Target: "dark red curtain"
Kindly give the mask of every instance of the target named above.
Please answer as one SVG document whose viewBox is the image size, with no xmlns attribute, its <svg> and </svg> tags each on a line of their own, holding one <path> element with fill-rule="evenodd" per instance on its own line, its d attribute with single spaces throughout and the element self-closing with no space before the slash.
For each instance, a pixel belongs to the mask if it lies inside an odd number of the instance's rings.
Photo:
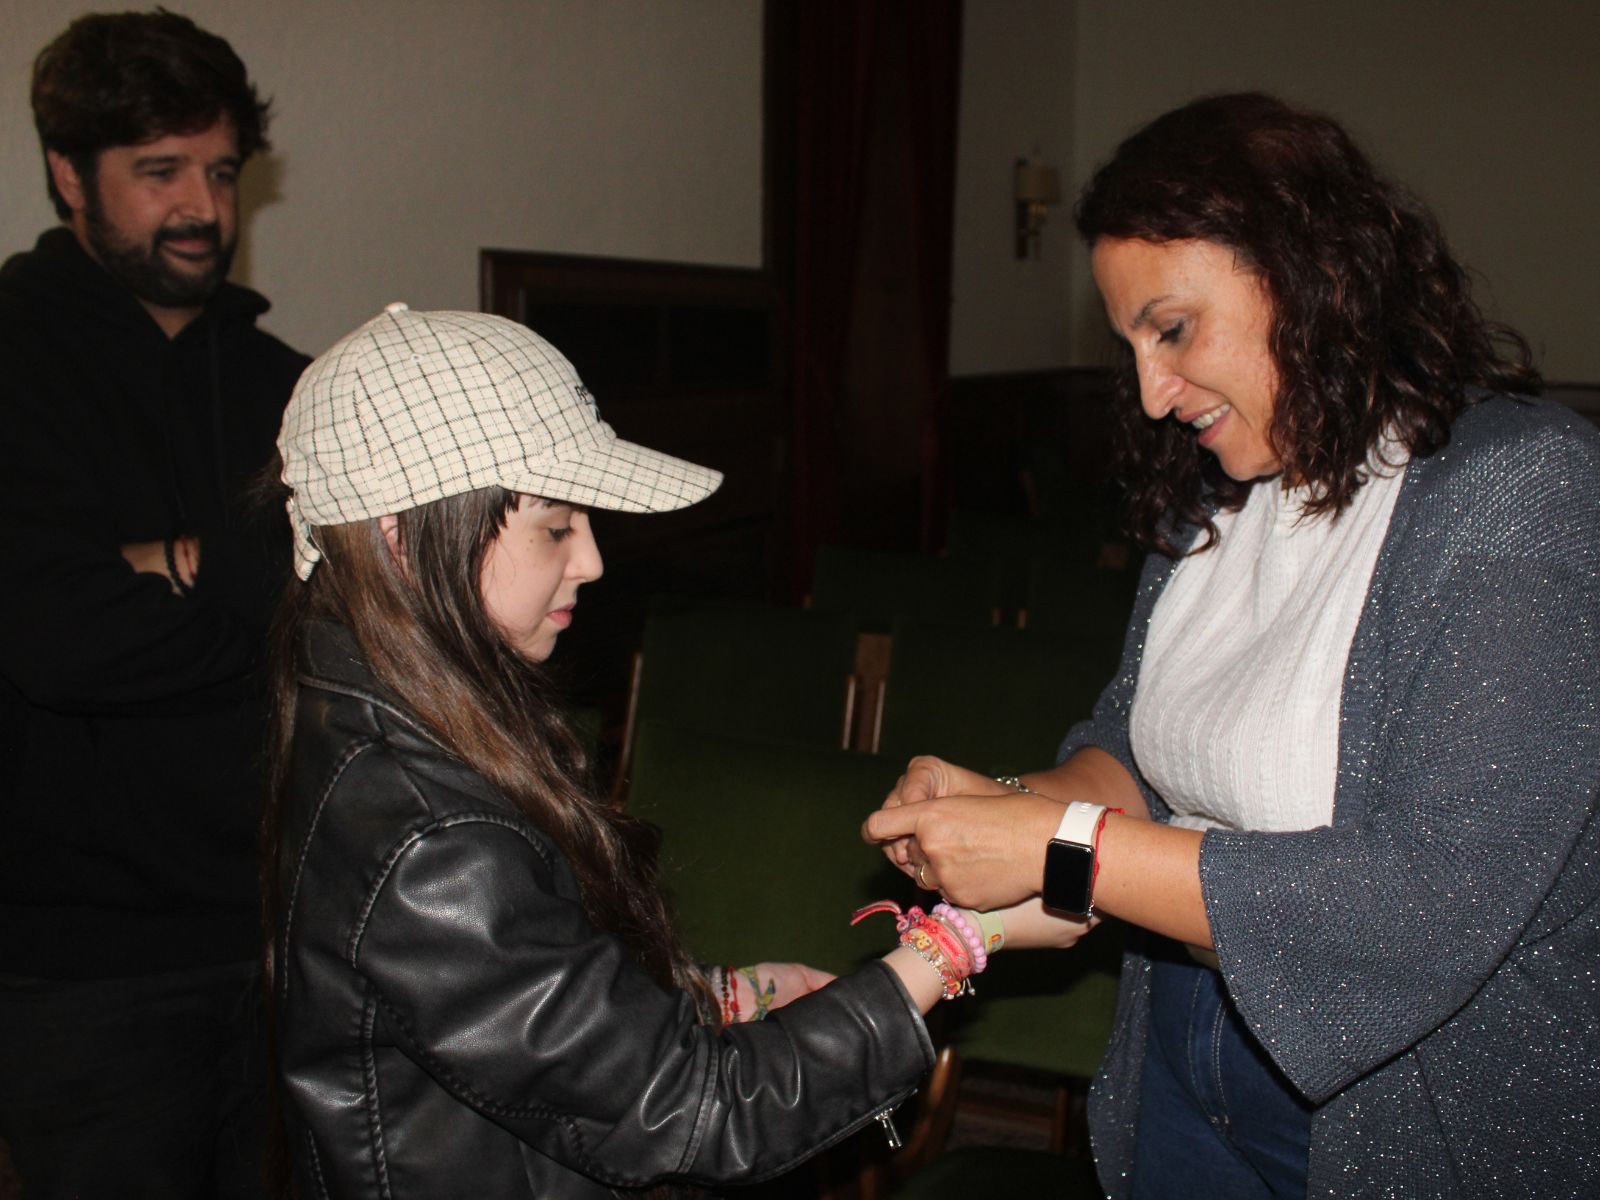
<svg viewBox="0 0 1600 1200">
<path fill-rule="evenodd" d="M 922 471 L 920 540 L 922 550 L 942 549 L 951 488 L 946 454 L 950 412 L 949 360 L 956 155 L 959 102 L 961 0 L 951 0 L 943 4 L 915 4 L 919 17 L 907 25 L 908 87 L 911 101 L 908 132 L 914 172 L 911 193 L 911 221 L 916 250 L 917 294 L 920 300 L 926 395 L 919 448 Z"/>
<path fill-rule="evenodd" d="M 768 173 L 788 193 L 769 206 L 780 275 L 785 274 L 793 407 L 792 440 L 791 581 L 797 594 L 806 590 L 817 545 L 852 540 L 852 529 L 873 531 L 866 540 L 905 540 L 931 548 L 942 534 L 948 488 L 943 446 L 948 400 L 949 315 L 961 0 L 771 0 L 768 10 L 774 112 L 785 127 L 770 131 L 786 169 Z M 912 490 L 917 511 L 903 536 L 893 513 L 895 480 L 885 485 L 885 514 L 870 513 L 872 446 L 862 444 L 878 436 L 909 443 L 877 448 L 914 455 L 919 476 Z M 896 244 L 888 252 L 868 240 L 888 229 Z M 870 357 L 892 343 L 892 365 Z M 884 404 L 885 414 L 860 410 Z"/>
</svg>

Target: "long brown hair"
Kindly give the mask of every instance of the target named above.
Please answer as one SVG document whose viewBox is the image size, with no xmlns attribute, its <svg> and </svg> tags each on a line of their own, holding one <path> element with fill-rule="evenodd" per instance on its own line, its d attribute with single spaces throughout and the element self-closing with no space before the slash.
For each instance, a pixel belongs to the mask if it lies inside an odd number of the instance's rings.
<svg viewBox="0 0 1600 1200">
<path fill-rule="evenodd" d="M 1364 481 L 1368 456 L 1386 430 L 1395 434 L 1411 455 L 1421 458 L 1444 447 L 1452 423 L 1477 390 L 1534 393 L 1541 387 L 1526 341 L 1509 328 L 1487 319 L 1472 299 L 1468 274 L 1452 255 L 1435 218 L 1419 201 L 1380 176 L 1343 128 L 1329 117 L 1297 110 L 1269 95 L 1245 93 L 1204 98 L 1164 114 L 1125 140 L 1088 183 L 1074 212 L 1079 233 L 1091 247 L 1100 237 L 1149 241 L 1205 240 L 1229 247 L 1260 277 L 1271 299 L 1274 317 L 1268 345 L 1280 380 L 1270 434 L 1287 482 L 1309 488 L 1308 513 L 1340 513 Z M 1252 484 L 1232 480 L 1173 420 L 1151 422 L 1141 411 L 1131 352 L 1123 346 L 1118 366 L 1119 479 L 1127 489 L 1130 531 L 1142 543 L 1174 556 L 1169 522 L 1204 526 L 1212 541 L 1211 505 L 1239 508 Z"/>
<path fill-rule="evenodd" d="M 678 940 L 655 873 L 659 830 L 598 797 L 586 756 L 542 670 L 514 651 L 486 614 L 478 584 L 486 555 L 518 496 L 502 488 L 485 488 L 421 506 L 398 514 L 399 561 L 375 519 L 316 530 L 323 559 L 308 582 L 290 585 L 275 632 L 272 788 L 264 829 L 263 874 L 270 909 L 275 909 L 278 845 L 297 698 L 296 663 L 305 626 L 316 619 L 337 622 L 350 632 L 380 685 L 435 735 L 450 752 L 486 779 L 555 843 L 572 867 L 591 921 L 621 939 L 655 981 L 700 995 L 701 980 Z"/>
</svg>

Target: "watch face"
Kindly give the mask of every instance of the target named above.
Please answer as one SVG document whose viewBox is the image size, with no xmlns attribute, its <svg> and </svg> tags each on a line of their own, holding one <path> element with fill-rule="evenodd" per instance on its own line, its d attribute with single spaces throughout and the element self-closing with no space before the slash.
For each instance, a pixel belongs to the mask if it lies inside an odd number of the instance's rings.
<svg viewBox="0 0 1600 1200">
<path fill-rule="evenodd" d="M 1054 839 L 1048 843 L 1042 898 L 1046 907 L 1080 915 L 1089 913 L 1094 860 L 1094 851 L 1090 846 Z"/>
</svg>

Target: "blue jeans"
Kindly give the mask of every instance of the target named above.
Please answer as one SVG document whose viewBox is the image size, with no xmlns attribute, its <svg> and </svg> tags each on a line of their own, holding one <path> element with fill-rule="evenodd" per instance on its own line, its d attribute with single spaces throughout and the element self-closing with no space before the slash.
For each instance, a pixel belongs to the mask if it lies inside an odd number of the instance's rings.
<svg viewBox="0 0 1600 1200">
<path fill-rule="evenodd" d="M 1278 1069 L 1249 1030 L 1228 997 L 1220 973 L 1189 961 L 1175 946 L 1170 956 L 1156 958 L 1153 966 L 1151 1023 L 1143 1067 L 1132 1195 L 1137 1200 L 1226 1198 L 1232 1200 L 1305 1195 L 1311 1108 Z"/>
</svg>

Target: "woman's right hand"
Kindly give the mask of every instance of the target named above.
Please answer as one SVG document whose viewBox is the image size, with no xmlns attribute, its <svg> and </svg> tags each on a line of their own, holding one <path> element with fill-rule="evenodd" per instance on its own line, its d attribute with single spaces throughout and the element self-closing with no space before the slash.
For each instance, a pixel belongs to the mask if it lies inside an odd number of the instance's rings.
<svg viewBox="0 0 1600 1200">
<path fill-rule="evenodd" d="M 881 807 L 887 809 L 952 795 L 1008 794 L 1012 790 L 989 777 L 932 756 L 917 756 L 912 759 Z M 911 865 L 909 838 L 900 838 L 882 845 L 882 849 L 891 862 L 903 870 Z"/>
</svg>

